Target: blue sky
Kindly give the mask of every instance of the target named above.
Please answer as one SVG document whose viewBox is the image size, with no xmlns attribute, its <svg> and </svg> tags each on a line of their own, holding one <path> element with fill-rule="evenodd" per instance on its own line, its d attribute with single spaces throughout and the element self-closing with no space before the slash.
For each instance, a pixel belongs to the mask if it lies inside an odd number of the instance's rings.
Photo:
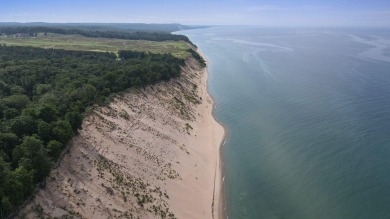
<svg viewBox="0 0 390 219">
<path fill-rule="evenodd" d="M 215 25 L 241 25 L 300 26 L 390 26 L 390 0 L 295 0 L 176 0 L 68 0 L 64 1 L 50 0 L 0 0 L 0 22 L 8 22 L 12 21 L 23 22 L 89 22 L 156 23 L 208 24 Z"/>
</svg>

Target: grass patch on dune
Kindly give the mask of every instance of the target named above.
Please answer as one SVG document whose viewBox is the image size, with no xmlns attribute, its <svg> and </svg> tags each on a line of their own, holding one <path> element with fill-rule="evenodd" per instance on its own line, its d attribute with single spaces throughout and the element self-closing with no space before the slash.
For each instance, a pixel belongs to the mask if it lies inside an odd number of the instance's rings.
<svg viewBox="0 0 390 219">
<path fill-rule="evenodd" d="M 187 50 L 192 47 L 187 42 L 181 41 L 166 41 L 158 42 L 154 41 L 136 40 L 113 39 L 105 38 L 91 38 L 78 35 L 42 34 L 38 34 L 37 37 L 21 38 L 15 38 L 13 35 L 0 37 L 0 44 L 20 46 L 30 46 L 42 48 L 49 48 L 70 50 L 83 51 L 108 52 L 112 52 L 116 53 L 120 50 L 130 50 L 157 53 L 169 53 L 179 58 L 185 59 L 191 55 Z"/>
</svg>

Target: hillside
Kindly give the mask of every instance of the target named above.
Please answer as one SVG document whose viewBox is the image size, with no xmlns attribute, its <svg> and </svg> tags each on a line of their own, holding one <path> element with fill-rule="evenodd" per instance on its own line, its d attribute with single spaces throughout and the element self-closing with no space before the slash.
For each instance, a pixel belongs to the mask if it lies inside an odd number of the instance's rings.
<svg viewBox="0 0 390 219">
<path fill-rule="evenodd" d="M 80 134 L 72 140 L 60 162 L 45 181 L 45 186 L 36 193 L 32 202 L 25 207 L 19 216 L 29 218 L 43 217 L 110 218 L 211 218 L 218 215 L 218 211 L 214 211 L 213 206 L 218 206 L 219 195 L 219 148 L 223 135 L 223 128 L 211 117 L 212 99 L 208 95 L 206 86 L 207 72 L 192 58 L 187 61 L 179 78 L 140 89 L 134 89 L 116 96 L 107 106 L 95 107 L 83 122 Z"/>
<path fill-rule="evenodd" d="M 38 48 L 23 46 L 12 46 L 1 44 L 0 49 L 0 190 L 0 217 L 2 218 L 16 210 L 32 193 L 36 187 L 48 174 L 51 168 L 72 137 L 78 134 L 83 118 L 93 105 L 106 105 L 110 100 L 110 95 L 132 88 L 138 88 L 163 81 L 167 81 L 174 77 L 179 77 L 185 59 L 175 57 L 168 53 L 157 53 L 120 50 L 115 53 L 81 51 L 84 47 L 76 51 L 62 50 L 50 48 Z M 170 48 L 172 53 L 183 52 L 178 49 Z M 22 43 L 27 43 L 30 37 L 20 39 Z M 89 38 L 88 42 L 98 39 Z M 150 35 L 138 35 L 142 38 Z M 129 40 L 128 45 L 135 44 Z M 95 43 L 91 48 L 97 48 Z"/>
</svg>

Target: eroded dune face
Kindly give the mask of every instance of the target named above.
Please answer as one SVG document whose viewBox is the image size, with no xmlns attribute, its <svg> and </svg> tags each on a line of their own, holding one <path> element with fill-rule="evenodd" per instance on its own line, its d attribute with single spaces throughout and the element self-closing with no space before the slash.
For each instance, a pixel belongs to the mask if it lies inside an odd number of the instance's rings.
<svg viewBox="0 0 390 219">
<path fill-rule="evenodd" d="M 180 78 L 159 84 L 117 95 L 108 106 L 94 108 L 88 117 L 84 120 L 80 134 L 72 140 L 68 152 L 64 154 L 57 168 L 53 169 L 47 179 L 45 188 L 39 190 L 31 202 L 20 213 L 19 217 L 34 218 L 40 216 L 89 218 L 213 218 L 215 180 L 218 174 L 219 161 L 218 157 L 220 140 L 222 140 L 223 130 L 211 117 L 212 101 L 207 92 L 206 85 L 207 72 L 193 60 L 189 60 Z"/>
</svg>

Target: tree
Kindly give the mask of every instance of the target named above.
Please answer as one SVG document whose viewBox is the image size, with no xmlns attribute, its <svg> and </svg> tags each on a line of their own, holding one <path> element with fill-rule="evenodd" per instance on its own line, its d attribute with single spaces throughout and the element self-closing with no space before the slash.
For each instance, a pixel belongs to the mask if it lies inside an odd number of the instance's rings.
<svg viewBox="0 0 390 219">
<path fill-rule="evenodd" d="M 15 148 L 13 152 L 13 156 L 14 162 L 19 164 L 18 167 L 22 166 L 28 170 L 33 171 L 35 177 L 39 180 L 46 176 L 50 169 L 50 159 L 48 155 L 47 150 L 44 146 L 42 141 L 37 138 L 37 136 L 27 136 L 23 138 L 23 142 Z"/>
<path fill-rule="evenodd" d="M 3 110 L 3 115 L 6 120 L 10 120 L 10 119 L 14 118 L 20 114 L 20 112 L 16 109 L 12 108 L 8 108 L 8 109 Z"/>
<path fill-rule="evenodd" d="M 15 194 L 20 194 L 19 199 L 20 200 L 13 200 L 16 201 L 23 201 L 30 194 L 33 189 L 34 186 L 33 181 L 33 172 L 35 171 L 28 171 L 26 167 L 22 166 L 19 166 L 19 167 L 15 169 L 16 170 L 12 172 L 10 181 L 15 185 L 15 190 L 12 192 Z"/>
<path fill-rule="evenodd" d="M 9 177 L 11 172 L 11 168 L 9 163 L 4 160 L 3 156 L 0 155 L 0 189 L 0 194 L 3 194 L 5 189 L 6 189 L 6 185 L 9 180 Z"/>
<path fill-rule="evenodd" d="M 6 215 L 11 212 L 12 208 L 12 206 L 9 200 L 8 196 L 3 195 L 8 192 L 8 190 L 9 180 L 11 172 L 11 168 L 9 163 L 5 162 L 4 158 L 0 155 L 0 195 L 1 199 L 0 206 L 0 217 L 3 218 L 5 214 Z"/>
<path fill-rule="evenodd" d="M 93 85 L 89 84 L 86 84 L 81 90 L 81 95 L 80 99 L 83 100 L 84 103 L 89 103 L 96 100 L 95 99 L 97 94 L 97 90 L 96 89 Z"/>
<path fill-rule="evenodd" d="M 62 150 L 63 144 L 61 142 L 54 140 L 53 140 L 48 143 L 47 148 L 49 150 L 49 154 L 54 158 L 58 158 L 58 157 L 60 154 Z"/>
<path fill-rule="evenodd" d="M 44 121 L 40 120 L 39 122 L 38 120 L 38 124 L 37 126 L 38 132 L 37 132 L 40 138 L 41 139 L 45 141 L 49 141 L 50 140 L 52 136 L 51 134 L 52 126 L 48 123 Z"/>
<path fill-rule="evenodd" d="M 0 150 L 4 150 L 5 153 L 9 156 L 11 156 L 12 152 L 12 150 L 19 142 L 19 137 L 13 133 L 0 133 Z"/>
<path fill-rule="evenodd" d="M 72 129 L 76 131 L 77 129 L 81 128 L 82 121 L 83 117 L 82 116 L 79 112 L 75 111 L 70 111 L 72 112 L 68 112 L 65 116 L 65 119 L 69 122 L 72 128 Z"/>
<path fill-rule="evenodd" d="M 11 120 L 11 130 L 20 137 L 25 135 L 29 135 L 35 133 L 36 129 L 36 123 L 33 118 L 32 118 L 29 116 L 19 116 Z"/>
<path fill-rule="evenodd" d="M 41 96 L 46 93 L 52 89 L 50 84 L 39 84 L 35 86 L 34 93 L 36 95 Z"/>
<path fill-rule="evenodd" d="M 9 108 L 14 108 L 18 110 L 20 110 L 26 107 L 31 102 L 27 95 L 21 95 L 17 94 L 19 95 L 14 95 L 3 98 L 0 100 L 0 104 L 8 107 Z"/>
<path fill-rule="evenodd" d="M 56 120 L 58 112 L 57 108 L 54 105 L 50 104 L 43 104 L 38 107 L 37 107 L 36 111 L 36 115 L 38 119 L 41 119 L 46 122 L 49 123 Z"/>
<path fill-rule="evenodd" d="M 57 121 L 54 125 L 54 128 L 52 129 L 52 133 L 54 137 L 54 139 L 64 144 L 66 144 L 69 139 L 70 141 L 70 139 L 73 134 L 73 132 L 71 126 L 68 121 L 60 120 L 61 121 Z"/>
<path fill-rule="evenodd" d="M 9 199 L 8 196 L 3 196 L 1 200 L 0 207 L 0 214 L 1 218 L 5 218 L 5 216 L 12 212 L 12 204 L 11 204 Z"/>
</svg>

